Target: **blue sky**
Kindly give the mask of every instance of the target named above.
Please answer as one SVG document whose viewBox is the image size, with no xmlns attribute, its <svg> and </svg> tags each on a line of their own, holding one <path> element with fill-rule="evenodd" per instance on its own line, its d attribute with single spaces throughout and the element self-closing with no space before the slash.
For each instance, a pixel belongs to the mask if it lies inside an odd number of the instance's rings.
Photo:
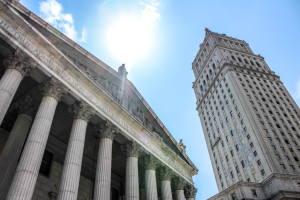
<svg viewBox="0 0 300 200">
<path fill-rule="evenodd" d="M 256 54 L 261 54 L 273 71 L 277 73 L 299 106 L 300 100 L 300 66 L 299 62 L 300 54 L 300 1 L 294 0 L 281 1 L 277 0 L 268 1 L 254 0 L 245 1 L 199 0 L 176 1 L 166 0 L 106 0 L 102 1 L 56 0 L 21 0 L 22 4 L 32 11 L 46 20 L 110 66 L 116 70 L 124 61 L 129 71 L 128 76 L 178 142 L 181 137 L 187 148 L 187 153 L 199 170 L 198 176 L 194 176 L 195 185 L 198 189 L 197 199 L 206 199 L 217 193 L 217 189 L 200 122 L 196 111 L 195 98 L 192 88 L 194 78 L 191 68 L 191 64 L 199 48 L 199 44 L 203 41 L 206 27 L 215 32 L 222 33 L 240 39 L 245 40 Z"/>
</svg>

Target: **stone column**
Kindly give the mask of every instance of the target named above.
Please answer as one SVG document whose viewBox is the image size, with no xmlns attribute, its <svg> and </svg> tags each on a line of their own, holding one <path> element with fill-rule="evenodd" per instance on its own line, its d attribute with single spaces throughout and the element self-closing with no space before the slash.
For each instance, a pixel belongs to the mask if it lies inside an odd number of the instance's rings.
<svg viewBox="0 0 300 200">
<path fill-rule="evenodd" d="M 20 114 L 18 115 L 16 120 L 6 142 L 3 150 L 0 156 L 0 200 L 5 200 L 10 185 L 17 167 L 18 161 L 19 158 L 32 122 L 32 119 L 36 111 L 35 103 L 33 103 L 33 99 L 28 95 L 14 105 L 18 108 Z"/>
<path fill-rule="evenodd" d="M 76 200 L 77 198 L 80 176 L 82 162 L 83 154 L 85 139 L 87 125 L 90 118 L 94 113 L 92 109 L 87 103 L 82 102 L 80 103 L 76 103 L 70 110 L 74 117 L 74 120 L 69 141 L 65 159 L 60 184 L 58 196 L 58 200 Z"/>
<path fill-rule="evenodd" d="M 195 195 L 196 197 L 197 189 L 192 185 L 191 184 L 187 185 L 184 189 L 184 191 L 186 200 L 195 200 Z"/>
<path fill-rule="evenodd" d="M 156 200 L 158 199 L 157 190 L 156 175 L 156 171 L 157 161 L 155 157 L 151 155 L 144 157 L 145 173 L 145 182 L 146 196 L 146 200 Z"/>
<path fill-rule="evenodd" d="M 32 68 L 32 60 L 25 56 L 18 50 L 17 49 L 15 56 L 12 57 L 4 61 L 4 64 L 7 68 L 5 72 L 0 81 L 0 124 L 1 124 L 8 109 L 19 86 L 23 78 Z"/>
<path fill-rule="evenodd" d="M 39 171 L 46 145 L 57 104 L 64 90 L 60 84 L 56 80 L 52 79 L 44 84 L 43 91 L 44 95 L 35 118 L 28 137 L 23 151 L 15 174 L 6 200 L 31 200 L 34 190 Z"/>
<path fill-rule="evenodd" d="M 169 169 L 165 167 L 161 167 L 163 168 L 160 168 L 161 187 L 162 200 L 172 200 L 172 194 L 171 185 L 171 181 L 172 171 Z"/>
<path fill-rule="evenodd" d="M 173 181 L 173 184 L 172 185 L 174 186 L 175 194 L 175 200 L 184 200 L 184 189 L 185 183 L 183 179 L 179 177 L 175 177 Z"/>
<path fill-rule="evenodd" d="M 111 174 L 112 152 L 112 145 L 113 139 L 115 136 L 117 132 L 119 132 L 118 128 L 111 123 L 111 122 L 108 121 L 103 124 L 102 123 L 98 129 L 97 127 L 97 131 L 100 131 L 99 135 L 100 139 L 99 146 L 97 162 L 96 173 L 94 191 L 94 200 L 110 200 Z"/>
<path fill-rule="evenodd" d="M 128 200 L 139 200 L 139 186 L 138 167 L 138 158 L 140 151 L 141 153 L 141 147 L 135 142 L 131 141 L 126 143 L 121 146 L 121 150 L 125 153 L 126 157 L 126 173 L 125 182 L 126 180 L 125 187 L 125 199 Z"/>
</svg>

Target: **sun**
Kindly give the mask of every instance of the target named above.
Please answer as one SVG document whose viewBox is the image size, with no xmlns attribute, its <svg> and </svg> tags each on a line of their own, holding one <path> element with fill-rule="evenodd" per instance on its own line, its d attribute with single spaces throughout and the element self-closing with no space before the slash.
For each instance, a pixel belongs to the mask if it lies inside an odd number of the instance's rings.
<svg viewBox="0 0 300 200">
<path fill-rule="evenodd" d="M 144 20 L 139 18 L 135 16 L 120 16 L 109 28 L 107 32 L 107 44 L 110 50 L 117 59 L 121 62 L 126 64 L 128 72 L 130 71 L 130 67 L 135 63 L 145 57 L 148 51 L 150 50 L 153 39 L 153 36 L 151 26 Z"/>
</svg>

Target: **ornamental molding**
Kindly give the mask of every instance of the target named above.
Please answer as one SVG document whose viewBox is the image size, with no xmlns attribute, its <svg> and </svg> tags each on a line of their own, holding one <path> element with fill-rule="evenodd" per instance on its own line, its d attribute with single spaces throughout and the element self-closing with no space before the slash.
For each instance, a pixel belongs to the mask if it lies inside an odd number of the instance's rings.
<svg viewBox="0 0 300 200">
<path fill-rule="evenodd" d="M 23 77 L 28 75 L 30 71 L 36 67 L 37 63 L 23 52 L 19 49 L 16 49 L 16 50 L 13 56 L 12 54 L 8 59 L 5 59 L 3 63 L 5 67 L 6 67 L 9 69 L 14 69 L 18 71 L 22 74 Z"/>
<path fill-rule="evenodd" d="M 145 156 L 141 159 L 144 159 L 142 160 L 143 164 L 145 170 L 156 170 L 157 166 L 158 168 L 159 162 L 154 156 L 150 154 L 150 155 Z"/>
<path fill-rule="evenodd" d="M 165 148 L 165 144 L 162 143 L 149 132 L 146 130 L 127 113 L 105 95 L 100 88 L 96 86 L 93 82 L 80 72 L 74 64 L 64 55 L 35 28 L 23 19 L 14 9 L 0 1 L 0 29 L 0 33 L 9 39 L 16 46 L 22 49 L 26 54 L 31 56 L 38 64 L 38 68 L 47 74 L 50 74 L 58 79 L 75 95 L 86 102 L 105 118 L 118 126 L 126 136 L 138 142 L 143 148 L 156 157 L 163 163 L 190 183 L 193 183 L 192 176 L 196 174 L 197 170 L 196 168 L 192 168 L 190 165 L 169 149 Z"/>
<path fill-rule="evenodd" d="M 189 198 L 195 198 L 197 191 L 197 190 L 193 185 L 189 184 L 184 188 L 184 193 L 186 198 L 188 199 Z"/>
<path fill-rule="evenodd" d="M 170 181 L 173 175 L 172 169 L 171 171 L 168 167 L 163 167 L 159 169 L 161 181 Z"/>
<path fill-rule="evenodd" d="M 135 157 L 137 158 L 140 154 L 143 151 L 141 146 L 137 143 L 133 141 L 130 141 L 125 143 L 120 146 L 121 150 L 125 155 L 127 157 Z"/>
<path fill-rule="evenodd" d="M 105 138 L 107 138 L 113 140 L 118 133 L 120 133 L 120 129 L 113 124 L 112 122 L 108 121 L 104 121 L 103 123 L 99 123 L 99 124 L 95 126 L 95 130 L 98 134 L 100 139 Z"/>
<path fill-rule="evenodd" d="M 184 188 L 186 184 L 186 182 L 180 177 L 178 176 L 174 178 L 172 182 L 172 188 L 174 188 L 174 190 L 184 190 Z"/>
<path fill-rule="evenodd" d="M 67 90 L 65 86 L 56 79 L 52 77 L 48 80 L 44 81 L 40 89 L 44 97 L 45 96 L 50 96 L 54 98 L 58 101 L 60 101 L 62 96 L 66 93 L 67 93 Z"/>
<path fill-rule="evenodd" d="M 74 119 L 81 119 L 87 122 L 89 121 L 89 120 L 95 113 L 94 109 L 89 106 L 86 102 L 81 101 L 81 102 L 76 103 L 71 107 L 68 108 L 68 111 L 73 115 Z"/>
</svg>

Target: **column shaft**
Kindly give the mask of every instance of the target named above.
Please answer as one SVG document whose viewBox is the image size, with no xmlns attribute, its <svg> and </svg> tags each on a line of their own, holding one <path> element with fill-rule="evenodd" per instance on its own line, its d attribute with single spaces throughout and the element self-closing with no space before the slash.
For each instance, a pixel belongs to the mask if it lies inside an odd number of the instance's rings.
<svg viewBox="0 0 300 200">
<path fill-rule="evenodd" d="M 138 158 L 136 157 L 127 157 L 126 160 L 126 187 L 125 191 L 126 195 L 126 200 L 139 200 L 139 189 L 138 170 Z"/>
<path fill-rule="evenodd" d="M 16 92 L 23 78 L 23 76 L 18 70 L 12 69 L 8 68 L 10 69 L 6 69 L 6 70 L 0 81 L 0 124 L 1 124 L 9 107 Z"/>
<path fill-rule="evenodd" d="M 184 200 L 184 190 L 176 190 L 175 192 L 175 196 L 176 200 Z"/>
<path fill-rule="evenodd" d="M 22 149 L 24 144 L 32 122 L 32 118 L 30 116 L 23 114 L 19 114 L 9 135 L 9 137 L 5 144 L 3 151 L 1 152 L 0 159 L 0 200 L 5 200 L 10 185 L 17 167 L 18 160 L 21 154 Z"/>
<path fill-rule="evenodd" d="M 162 200 L 172 200 L 172 197 L 171 184 L 169 180 L 163 180 L 161 183 L 161 184 Z"/>
<path fill-rule="evenodd" d="M 112 140 L 108 138 L 101 138 L 100 140 L 99 147 L 97 163 L 96 174 L 95 180 L 94 195 L 94 199 L 97 200 L 109 200 L 110 198 L 111 175 L 111 171 L 112 153 Z"/>
<path fill-rule="evenodd" d="M 28 137 L 21 157 L 9 191 L 7 198 L 7 200 L 20 200 L 18 199 L 26 200 L 30 200 L 32 197 L 41 164 L 47 141 L 52 123 L 54 115 L 58 101 L 54 98 L 50 96 L 44 96 L 40 105 Z"/>
<path fill-rule="evenodd" d="M 70 137 L 63 168 L 62 175 L 58 197 L 58 200 L 76 200 L 77 198 L 80 176 L 82 161 L 84 146 L 86 132 L 87 122 L 81 119 L 75 119 L 73 123 Z"/>
<path fill-rule="evenodd" d="M 157 192 L 156 175 L 155 170 L 150 169 L 145 171 L 145 179 L 146 195 L 146 199 L 149 200 L 156 200 L 158 199 Z"/>
</svg>

